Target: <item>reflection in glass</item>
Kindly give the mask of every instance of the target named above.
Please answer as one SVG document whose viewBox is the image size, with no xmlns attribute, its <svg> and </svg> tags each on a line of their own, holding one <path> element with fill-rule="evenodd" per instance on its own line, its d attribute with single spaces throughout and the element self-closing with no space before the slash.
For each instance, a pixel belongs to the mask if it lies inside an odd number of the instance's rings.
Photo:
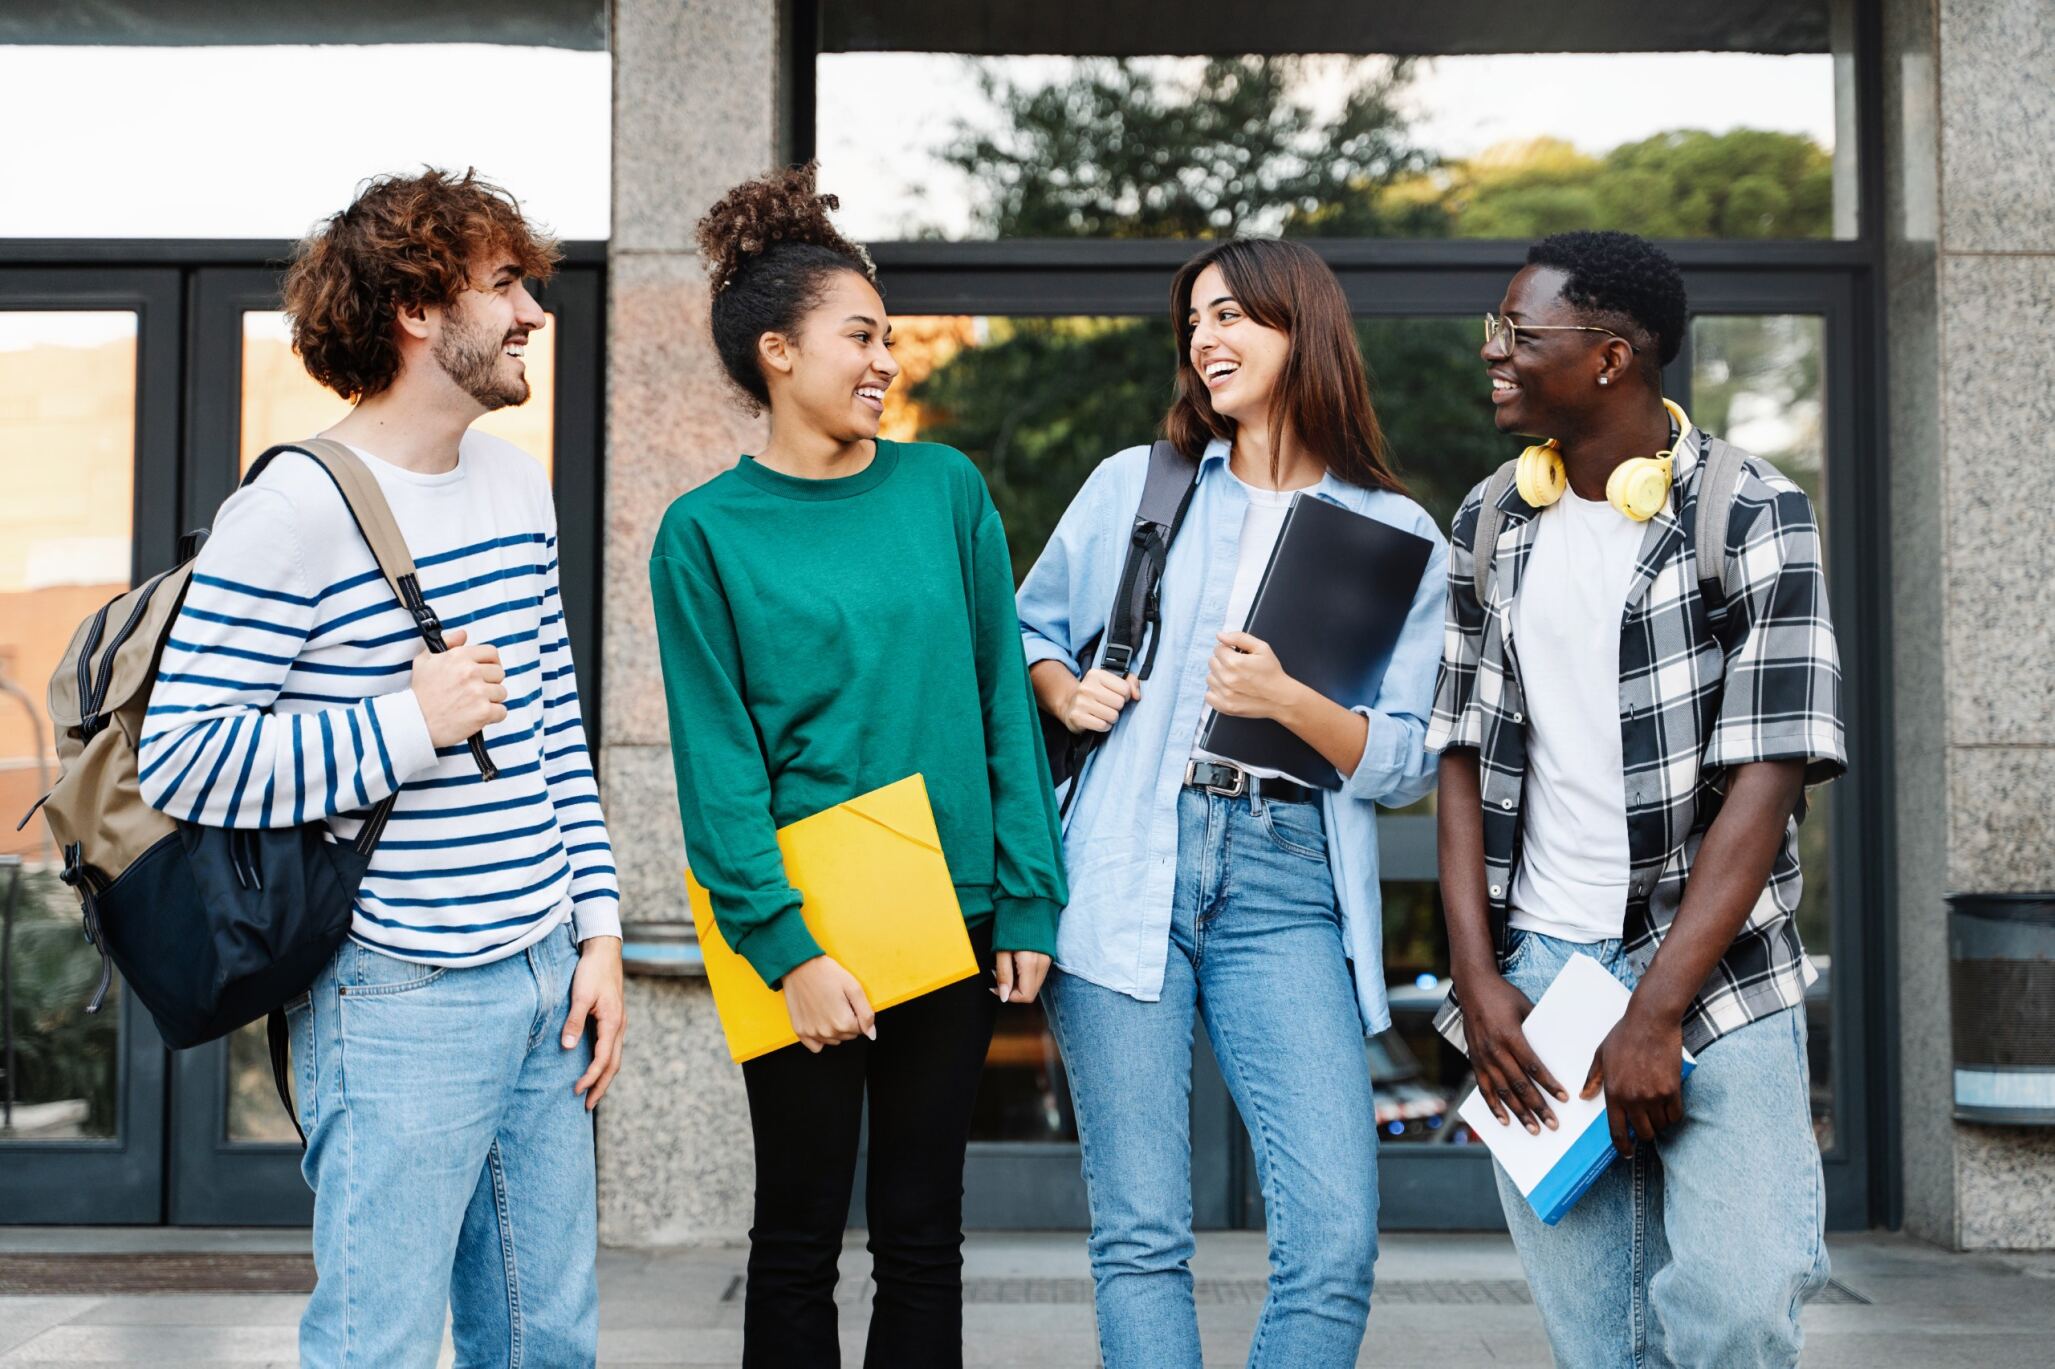
<svg viewBox="0 0 2055 1369">
<path fill-rule="evenodd" d="M 101 974 L 98 953 L 81 937 L 78 900 L 48 867 L 26 870 L 16 857 L 0 857 L 0 981 L 4 981 L 4 1017 L 0 1017 L 0 1142 L 111 1139 L 117 1135 L 118 1051 L 123 995 L 117 979 L 98 1014 L 84 1012 Z"/>
<path fill-rule="evenodd" d="M 266 1023 L 261 1020 L 232 1033 L 228 1042 L 228 1069 L 223 1121 L 223 1137 L 230 1142 L 298 1144 L 299 1136 L 277 1093 L 271 1068 Z"/>
<path fill-rule="evenodd" d="M 292 350 L 288 323 L 282 312 L 246 311 L 243 316 L 243 350 L 240 470 L 247 470 L 250 463 L 271 445 L 314 435 L 339 420 L 351 406 L 311 378 Z M 506 439 L 541 462 L 546 473 L 553 469 L 555 316 L 551 313 L 548 326 L 530 336 L 524 359 L 532 393 L 525 404 L 490 412 L 475 423 L 475 429 Z"/>
<path fill-rule="evenodd" d="M 51 786 L 56 767 L 44 690 L 78 623 L 131 585 L 136 409 L 136 315 L 130 311 L 23 311 L 0 311 L 0 468 L 6 472 L 6 498 L 0 501 L 0 815 L 0 905 L 6 924 L 0 931 L 0 1140 L 60 1140 L 115 1137 L 121 992 L 115 985 L 99 1015 L 84 1013 L 100 974 L 99 956 L 81 935 L 77 898 L 54 876 L 55 854 L 47 827 L 38 817 L 17 834 L 14 820 Z"/>
<path fill-rule="evenodd" d="M 1770 462 L 1809 495 L 1825 540 L 1834 525 L 1825 480 L 1825 321 L 1817 315 L 1708 315 L 1692 320 L 1691 351 L 1694 421 Z M 1834 1142 L 1831 991 L 1833 955 L 1830 895 L 1834 785 L 1810 793 L 1807 814 L 1798 831 L 1804 886 L 1798 913 L 1800 937 L 1822 977 L 1806 991 L 1806 1010 L 1815 1132 L 1824 1151 Z"/>
<path fill-rule="evenodd" d="M 971 1139 L 977 1141 L 1020 1141 L 1076 1143 L 1077 1137 L 1067 1078 L 1039 1001 L 1024 1007 L 1002 1007 L 987 1057 L 973 1114 Z"/>
<path fill-rule="evenodd" d="M 967 56 L 909 52 L 824 52 L 817 61 L 817 132 L 824 188 L 842 196 L 845 229 L 860 238 L 1217 237 L 1246 233 L 1363 237 L 1534 237 L 1569 228 L 1616 227 L 1664 238 L 1821 238 L 1854 233 L 1852 164 L 1845 158 L 1837 185 L 1834 148 L 1854 141 L 1839 125 L 1854 116 L 1833 57 L 1825 51 L 1771 55 L 1740 52 L 1545 53 L 1397 58 L 1379 55 L 1152 57 Z"/>
</svg>

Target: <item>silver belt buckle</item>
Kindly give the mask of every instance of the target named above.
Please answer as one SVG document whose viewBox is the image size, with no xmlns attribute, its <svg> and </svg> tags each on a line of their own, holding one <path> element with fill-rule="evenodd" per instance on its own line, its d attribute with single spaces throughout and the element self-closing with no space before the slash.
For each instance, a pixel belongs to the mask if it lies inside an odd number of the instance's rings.
<svg viewBox="0 0 2055 1369">
<path fill-rule="evenodd" d="M 1239 798 L 1248 792 L 1249 777 L 1247 772 L 1239 767 L 1219 762 L 1205 762 L 1206 765 L 1230 769 L 1236 778 L 1233 787 L 1227 788 L 1212 784 L 1198 785 L 1203 791 L 1220 797 Z M 1190 786 L 1196 783 L 1196 773 L 1201 761 L 1188 761 L 1185 774 L 1185 784 Z"/>
</svg>

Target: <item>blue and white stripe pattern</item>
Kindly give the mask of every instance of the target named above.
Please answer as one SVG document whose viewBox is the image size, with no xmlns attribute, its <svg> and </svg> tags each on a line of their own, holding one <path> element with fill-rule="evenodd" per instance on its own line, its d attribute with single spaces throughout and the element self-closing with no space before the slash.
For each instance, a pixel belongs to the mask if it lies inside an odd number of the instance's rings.
<svg viewBox="0 0 2055 1369">
<path fill-rule="evenodd" d="M 485 735 L 500 774 L 485 781 L 463 744 L 434 749 L 409 681 L 421 637 L 385 582 L 333 485 L 311 459 L 283 453 L 254 485 L 224 503 L 162 658 L 139 747 L 144 798 L 170 816 L 211 826 L 280 827 L 325 818 L 337 840 L 351 840 L 365 810 L 396 790 L 399 796 L 358 895 L 351 935 L 366 947 L 402 958 L 448 966 L 486 963 L 532 944 L 572 913 L 578 937 L 619 934 L 619 888 L 583 724 L 561 601 L 554 516 L 547 483 L 535 462 L 506 443 L 476 433 L 465 436 L 457 470 L 427 477 L 369 460 L 416 561 L 421 588 L 446 629 L 466 628 L 471 643 L 495 645 L 507 674 L 507 717 Z"/>
</svg>

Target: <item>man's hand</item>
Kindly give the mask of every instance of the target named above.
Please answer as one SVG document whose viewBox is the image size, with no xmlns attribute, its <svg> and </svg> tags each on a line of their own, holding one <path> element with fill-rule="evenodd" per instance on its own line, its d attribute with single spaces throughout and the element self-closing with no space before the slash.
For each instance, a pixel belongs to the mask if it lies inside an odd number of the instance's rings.
<svg viewBox="0 0 2055 1369">
<path fill-rule="evenodd" d="M 1631 1156 L 1637 1140 L 1653 1143 L 1658 1133 L 1683 1121 L 1681 1020 L 1639 1009 L 1631 998 L 1627 1012 L 1600 1044 L 1580 1095 L 1588 1100 L 1604 1089 L 1608 1122 L 1616 1152 L 1623 1157 Z"/>
<path fill-rule="evenodd" d="M 788 972 L 782 982 L 784 999 L 796 1034 L 809 1051 L 818 1054 L 825 1046 L 842 1043 L 861 1035 L 876 1040 L 875 1017 L 860 983 L 833 959 L 821 954 Z"/>
<path fill-rule="evenodd" d="M 1567 1102 L 1568 1094 L 1536 1056 L 1524 1035 L 1523 1024 L 1533 1006 L 1524 993 L 1496 972 L 1458 986 L 1470 1059 L 1480 1093 L 1500 1125 L 1508 1125 L 1514 1117 L 1532 1134 L 1559 1126 L 1545 1095 Z"/>
<path fill-rule="evenodd" d="M 1046 954 L 1028 951 L 1001 951 L 995 954 L 995 992 L 1001 1002 L 1028 1003 L 1036 1000 L 1053 960 Z"/>
<path fill-rule="evenodd" d="M 579 944 L 579 961 L 572 980 L 570 1010 L 565 1023 L 561 1043 L 564 1049 L 574 1048 L 583 1036 L 589 1016 L 595 1032 L 594 1060 L 574 1086 L 574 1094 L 584 1095 L 588 1112 L 597 1106 L 620 1067 L 625 1019 L 621 938 L 610 936 L 593 936 Z"/>
<path fill-rule="evenodd" d="M 1269 644 L 1244 632 L 1222 632 L 1210 661 L 1204 702 L 1218 713 L 1233 717 L 1279 718 L 1297 701 L 1304 687 L 1287 674 Z"/>
<path fill-rule="evenodd" d="M 1065 705 L 1056 716 L 1072 734 L 1109 731 L 1128 702 L 1140 699 L 1140 682 L 1134 675 L 1122 677 L 1100 668 L 1094 668 L 1076 682 Z"/>
<path fill-rule="evenodd" d="M 466 630 L 459 628 L 444 634 L 448 650 L 439 654 L 425 649 L 412 661 L 411 687 L 416 696 L 433 743 L 437 748 L 455 745 L 507 717 L 505 677 L 497 649 L 490 645 L 468 646 Z"/>
</svg>

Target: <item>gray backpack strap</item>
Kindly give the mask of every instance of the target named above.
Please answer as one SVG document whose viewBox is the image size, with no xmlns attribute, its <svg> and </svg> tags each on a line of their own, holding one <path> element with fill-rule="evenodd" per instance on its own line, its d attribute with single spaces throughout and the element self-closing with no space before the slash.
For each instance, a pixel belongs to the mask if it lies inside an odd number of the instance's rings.
<svg viewBox="0 0 2055 1369">
<path fill-rule="evenodd" d="M 1746 454 L 1719 438 L 1703 433 L 1700 454 L 1704 468 L 1699 477 L 1694 532 L 1694 546 L 1702 595 L 1710 606 L 1724 603 L 1724 574 L 1727 563 L 1727 540 L 1734 500 L 1744 469 Z"/>
<path fill-rule="evenodd" d="M 1503 512 L 1499 505 L 1506 491 L 1514 485 L 1518 463 L 1516 459 L 1503 463 L 1487 480 L 1484 487 L 1472 544 L 1473 564 L 1473 580 L 1477 601 L 1481 607 L 1489 603 L 1488 595 L 1497 538 L 1503 524 Z"/>
</svg>

